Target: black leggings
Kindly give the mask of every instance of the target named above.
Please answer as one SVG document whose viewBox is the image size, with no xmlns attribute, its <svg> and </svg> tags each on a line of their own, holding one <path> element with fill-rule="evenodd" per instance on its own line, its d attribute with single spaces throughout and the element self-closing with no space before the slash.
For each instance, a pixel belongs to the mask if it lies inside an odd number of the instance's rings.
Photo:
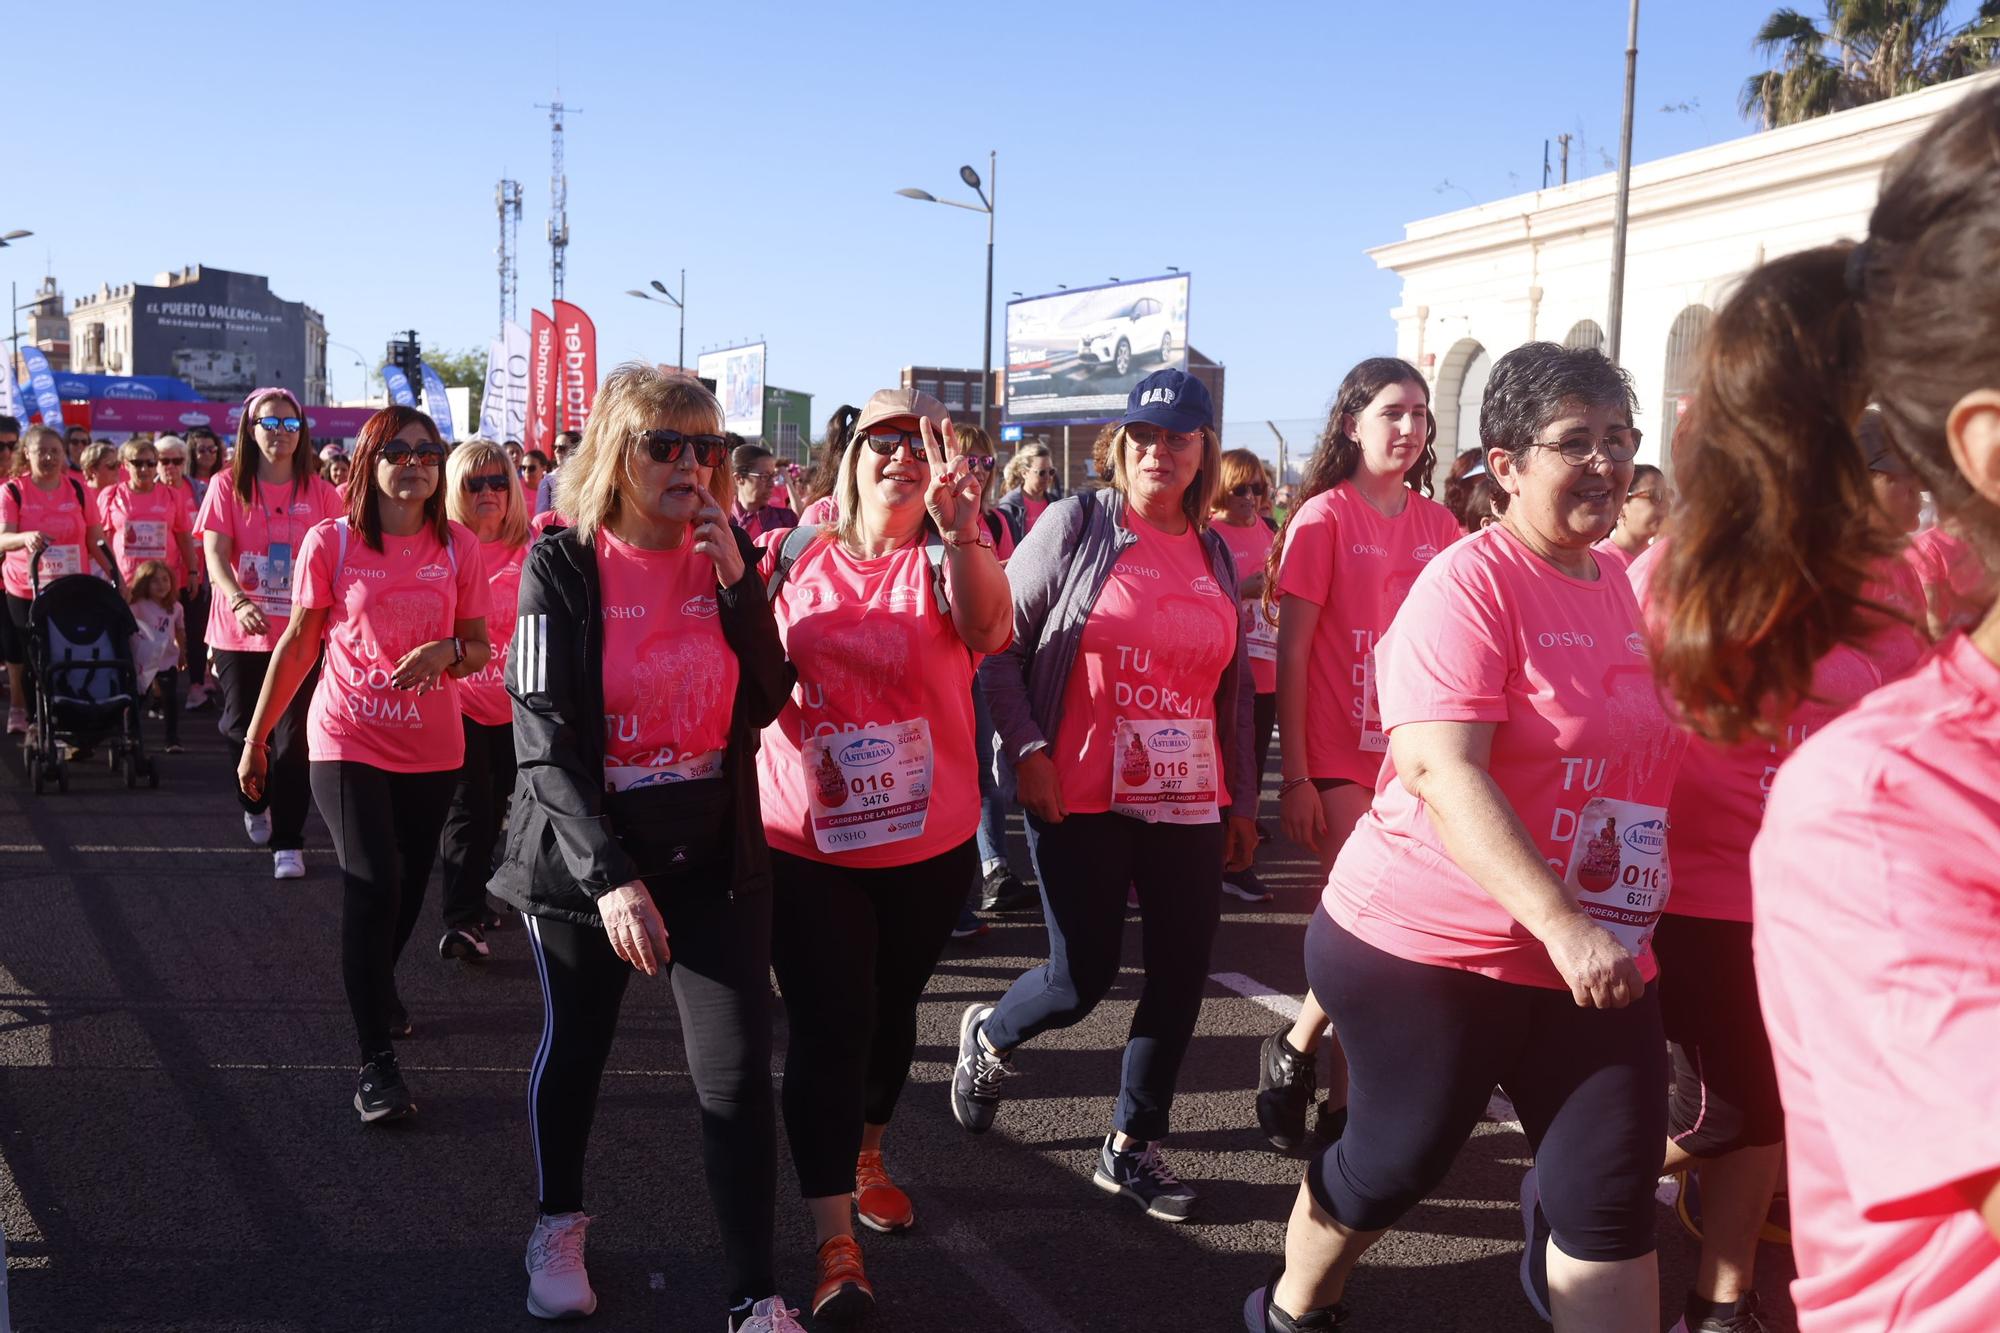
<svg viewBox="0 0 2000 1333">
<path fill-rule="evenodd" d="M 179 739 L 178 730 L 180 710 L 179 673 L 178 668 L 168 668 L 156 673 L 154 685 L 159 694 L 159 704 L 164 716 L 164 743 L 168 745 L 178 744 Z"/>
<path fill-rule="evenodd" d="M 466 760 L 458 773 L 441 836 L 442 884 L 442 918 L 447 927 L 479 926 L 487 914 L 486 888 L 494 867 L 494 851 L 514 784 L 516 768 L 512 723 L 489 727 L 462 716 Z"/>
<path fill-rule="evenodd" d="M 761 1299 L 776 1289 L 772 1268 L 775 1180 L 775 1128 L 770 1073 L 769 967 L 772 905 L 768 893 L 731 898 L 707 884 L 654 895 L 670 937 L 670 977 L 692 1079 L 701 1110 L 703 1164 L 711 1201 L 721 1227 L 724 1275 L 730 1303 Z M 525 918 L 545 1001 L 545 1028 L 530 1077 L 529 1112 L 542 1213 L 582 1211 L 585 1156 L 601 1083 L 631 967 L 616 956 L 602 927 L 533 916 Z"/>
<path fill-rule="evenodd" d="M 1108 993 L 1119 973 L 1128 883 L 1136 888 L 1141 906 L 1144 976 L 1126 1047 L 1114 1126 L 1134 1139 L 1158 1140 L 1167 1134 L 1178 1073 L 1199 1016 L 1212 943 L 1219 919 L 1224 825 L 1149 824 L 1117 813 L 1071 814 L 1058 824 L 1046 824 L 1031 813 L 1027 817 L 1030 847 L 1042 891 L 1051 959 L 1017 979 L 985 1023 L 984 1034 L 995 1049 L 1006 1051 L 1047 1031 L 1065 1028 L 1083 1020 Z"/>
<path fill-rule="evenodd" d="M 316 662 L 269 735 L 269 764 L 263 797 L 253 801 L 237 793 L 238 800 L 248 814 L 270 813 L 272 820 L 271 850 L 303 850 L 305 822 L 315 789 L 309 784 L 306 720 L 321 668 Z M 271 653 L 214 650 L 215 673 L 223 695 L 219 727 L 229 742 L 232 771 L 240 761 L 242 748 L 271 659 Z"/>
<path fill-rule="evenodd" d="M 1642 1257 L 1654 1251 L 1655 1191 L 1666 1128 L 1664 1046 L 1657 987 L 1623 1010 L 1579 1008 L 1568 991 L 1505 983 L 1473 972 L 1406 961 L 1361 942 L 1319 909 L 1314 912 L 1306 940 L 1307 976 L 1313 992 L 1332 1018 L 1349 1066 L 1349 1119 L 1341 1138 L 1313 1159 L 1306 1181 L 1320 1207 L 1349 1229 L 1386 1230 L 1436 1187 L 1473 1131 L 1497 1083 L 1516 1107 L 1536 1163 L 1542 1203 L 1558 1249 L 1577 1260 L 1607 1262 Z"/>
<path fill-rule="evenodd" d="M 1667 915 L 1660 919 L 1652 944 L 1659 963 L 1663 1022 L 1670 1049 L 1673 1083 L 1669 1109 L 1669 1135 L 1678 1146 L 1695 1157 L 1710 1159 L 1744 1148 L 1775 1145 L 1783 1140 L 1784 1128 L 1774 1058 L 1761 1014 L 1755 975 L 1751 923 Z"/>
<path fill-rule="evenodd" d="M 11 667 L 23 667 L 27 660 L 30 616 L 32 605 L 31 599 L 18 597 L 10 593 L 5 593 L 5 621 L 0 623 L 0 659 Z"/>
<path fill-rule="evenodd" d="M 1256 694 L 1253 698 L 1253 722 L 1255 741 L 1256 767 L 1256 778 L 1261 801 L 1262 782 L 1268 769 L 1268 761 L 1277 721 L 1277 696 L 1274 692 L 1267 694 Z"/>
<path fill-rule="evenodd" d="M 782 1091 L 785 1125 L 804 1198 L 821 1198 L 852 1192 L 863 1124 L 887 1125 L 906 1080 L 916 1044 L 916 1008 L 980 865 L 974 839 L 906 867 L 858 869 L 772 851 L 774 894 L 773 961 L 788 1014 L 789 1040 Z"/>
<path fill-rule="evenodd" d="M 392 772 L 356 761 L 311 761 L 310 781 L 313 797 L 330 831 L 344 881 L 340 958 L 343 979 L 364 1060 L 392 1047 L 388 1019 L 401 1006 L 394 980 L 394 969 L 417 921 L 456 773 L 452 771 L 413 773 Z"/>
<path fill-rule="evenodd" d="M 204 686 L 208 679 L 208 662 L 206 636 L 209 617 L 211 613 L 212 590 L 205 578 L 198 592 L 192 593 L 183 588 L 180 598 L 184 611 L 185 643 L 190 683 L 194 686 Z"/>
</svg>

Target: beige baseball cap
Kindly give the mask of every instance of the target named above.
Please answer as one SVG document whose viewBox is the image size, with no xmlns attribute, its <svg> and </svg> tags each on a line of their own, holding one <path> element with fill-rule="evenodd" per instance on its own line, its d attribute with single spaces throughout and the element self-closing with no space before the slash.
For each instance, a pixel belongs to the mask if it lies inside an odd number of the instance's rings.
<svg viewBox="0 0 2000 1333">
<path fill-rule="evenodd" d="M 880 390 L 871 395 L 859 416 L 854 429 L 857 437 L 874 425 L 897 418 L 926 418 L 939 433 L 950 418 L 948 411 L 938 399 L 921 391 L 897 388 Z"/>
</svg>

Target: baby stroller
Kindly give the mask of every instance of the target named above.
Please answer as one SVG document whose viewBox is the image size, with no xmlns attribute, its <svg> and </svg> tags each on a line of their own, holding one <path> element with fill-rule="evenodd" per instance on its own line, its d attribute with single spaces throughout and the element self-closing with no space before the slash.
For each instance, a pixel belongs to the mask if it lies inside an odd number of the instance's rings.
<svg viewBox="0 0 2000 1333">
<path fill-rule="evenodd" d="M 35 719 L 28 740 L 26 759 L 29 778 L 38 796 L 52 780 L 60 791 L 68 791 L 68 765 L 63 756 L 64 743 L 82 750 L 103 744 L 109 766 L 122 772 L 127 787 L 158 786 L 157 770 L 145 756 L 140 731 L 140 702 L 132 643 L 138 624 L 116 588 L 89 574 L 65 575 L 41 586 L 39 552 L 31 562 L 31 578 L 35 591 L 28 628 L 28 667 L 34 685 Z"/>
</svg>

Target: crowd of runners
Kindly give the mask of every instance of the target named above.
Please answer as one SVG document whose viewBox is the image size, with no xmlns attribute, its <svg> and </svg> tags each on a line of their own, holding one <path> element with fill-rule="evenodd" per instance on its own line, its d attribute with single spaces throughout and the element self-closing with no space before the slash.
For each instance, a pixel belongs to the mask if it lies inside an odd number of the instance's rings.
<svg viewBox="0 0 2000 1333">
<path fill-rule="evenodd" d="M 1040 910 L 1049 958 L 961 1016 L 949 1111 L 968 1134 L 1006 1128 L 1009 1077 L 1042 1035 L 1083 1021 L 1112 989 L 1135 907 L 1144 967 L 1092 1180 L 1166 1224 L 1200 1216 L 1165 1147 L 1224 895 L 1260 902 L 1258 805 L 1276 745 L 1276 823 L 1318 858 L 1325 889 L 1299 941 L 1310 986 L 1298 1020 L 1264 1039 L 1243 1103 L 1275 1149 L 1309 1157 L 1269 1283 L 1207 1298 L 1255 1333 L 1367 1326 L 1348 1306 L 1363 1253 L 1439 1184 L 1498 1088 L 1513 1104 L 1534 1158 L 1521 1184 L 1523 1298 L 1561 1331 L 1657 1327 L 1656 1188 L 1673 1175 L 1703 1240 L 1678 1331 L 1756 1333 L 1759 1239 L 1790 1240 L 1802 1329 L 1992 1330 L 2000 1318 L 2000 728 L 2000 269 L 2000 94 L 1952 110 L 1894 165 L 1864 240 L 1781 257 L 1748 273 L 1718 313 L 1670 459 L 1645 465 L 1630 379 L 1598 351 L 1531 342 L 1495 361 L 1479 412 L 1480 449 L 1441 459 L 1426 378 L 1404 360 L 1371 357 L 1343 378 L 1295 497 L 1248 450 L 1223 450 L 1203 383 L 1171 368 L 1146 376 L 1099 443 L 1101 486 L 1063 496 L 1047 451 L 1024 447 L 1001 467 L 991 440 L 921 392 L 886 389 L 836 413 L 810 475 L 726 434 L 716 397 L 695 380 L 632 363 L 604 380 L 586 426 L 543 455 L 507 441 L 448 444 L 421 411 L 385 407 L 347 448 L 311 449 L 304 405 L 283 388 L 251 393 L 232 449 L 205 431 L 104 447 L 0 418 L 10 734 L 28 730 L 23 644 L 36 580 L 95 572 L 126 590 L 170 750 L 183 712 L 214 711 L 233 748 L 244 828 L 281 880 L 303 877 L 308 810 L 329 828 L 344 894 L 338 955 L 360 1060 L 352 1106 L 371 1125 L 417 1111 L 395 1052 L 416 1026 L 395 977 L 441 865 L 440 956 L 476 963 L 518 915 L 545 1001 L 526 1114 L 537 1192 L 526 1256 L 528 1308 L 552 1320 L 595 1310 L 585 1253 L 589 1131 L 631 976 L 669 974 L 701 1113 L 701 1163 L 722 1237 L 717 1299 L 733 1329 L 797 1329 L 773 1276 L 780 1122 L 815 1241 L 814 1317 L 850 1320 L 876 1307 L 861 1236 L 917 1226 L 889 1135 L 915 1054 L 917 1007 L 947 942 L 996 910 Z M 773 1096 L 772 977 L 789 1026 L 781 1096 Z M 1035 891 L 1007 857 L 1006 819 L 1023 814 Z"/>
</svg>

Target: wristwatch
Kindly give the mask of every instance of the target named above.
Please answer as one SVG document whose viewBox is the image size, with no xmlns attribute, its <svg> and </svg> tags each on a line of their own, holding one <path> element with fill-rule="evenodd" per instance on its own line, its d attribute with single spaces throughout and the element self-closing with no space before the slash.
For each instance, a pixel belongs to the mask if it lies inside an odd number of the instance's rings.
<svg viewBox="0 0 2000 1333">
<path fill-rule="evenodd" d="M 956 548 L 971 545 L 992 549 L 996 546 L 991 533 L 982 526 L 974 535 L 968 537 L 952 533 L 942 534 L 942 540 L 949 546 Z"/>
</svg>

